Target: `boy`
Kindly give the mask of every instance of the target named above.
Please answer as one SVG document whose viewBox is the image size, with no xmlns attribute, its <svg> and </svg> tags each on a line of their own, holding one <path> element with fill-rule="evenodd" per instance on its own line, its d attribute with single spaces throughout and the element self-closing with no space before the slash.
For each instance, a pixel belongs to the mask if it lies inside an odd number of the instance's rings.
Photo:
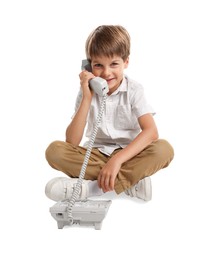
<svg viewBox="0 0 208 260">
<path fill-rule="evenodd" d="M 86 56 L 92 67 L 92 72 L 84 70 L 79 75 L 80 79 L 81 89 L 77 98 L 75 112 L 71 122 L 66 130 L 66 141 L 56 141 L 50 144 L 46 151 L 46 158 L 51 166 L 56 169 L 65 173 L 69 177 L 58 177 L 53 179 L 47 183 L 45 190 L 46 195 L 51 199 L 56 201 L 68 198 L 70 198 L 75 184 L 79 175 L 86 151 L 87 143 L 83 146 L 79 146 L 82 139 L 86 123 L 87 127 L 86 135 L 89 139 L 93 130 L 93 124 L 97 117 L 102 96 L 101 97 L 94 93 L 89 87 L 89 80 L 98 76 L 108 81 L 109 91 L 106 101 L 106 105 L 87 167 L 79 199 L 85 199 L 91 196 L 98 196 L 113 190 L 118 194 L 124 191 L 127 195 L 148 201 L 152 196 L 150 176 L 162 168 L 167 167 L 173 158 L 174 154 L 173 149 L 167 141 L 158 139 L 158 133 L 156 125 L 153 118 L 154 112 L 146 100 L 142 86 L 124 74 L 124 70 L 128 67 L 130 51 L 130 37 L 126 29 L 121 26 L 103 25 L 95 29 L 89 36 L 86 42 Z"/>
</svg>

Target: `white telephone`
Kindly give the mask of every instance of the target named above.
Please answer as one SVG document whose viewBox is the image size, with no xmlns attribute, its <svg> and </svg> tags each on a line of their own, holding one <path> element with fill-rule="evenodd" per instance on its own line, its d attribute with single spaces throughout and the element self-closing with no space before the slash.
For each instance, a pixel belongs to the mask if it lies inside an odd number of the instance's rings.
<svg viewBox="0 0 208 260">
<path fill-rule="evenodd" d="M 90 88 L 96 93 L 101 96 L 103 96 L 108 93 L 109 89 L 108 86 L 107 81 L 100 77 L 96 77 L 92 79 L 91 79 L 89 83 L 90 84 Z M 91 66 L 88 60 L 82 60 L 82 70 L 84 70 L 84 69 L 90 72 L 92 72 Z"/>
<path fill-rule="evenodd" d="M 72 194 L 71 199 L 61 201 L 57 202 L 54 206 L 50 208 L 50 212 L 52 216 L 57 222 L 59 230 L 61 229 L 66 225 L 78 224 L 83 225 L 94 225 L 95 229 L 101 229 L 101 225 L 103 220 L 106 215 L 111 204 L 111 200 L 87 200 L 83 201 L 77 200 L 80 192 L 86 169 L 91 152 L 98 129 L 99 123 L 100 123 L 105 106 L 106 97 L 109 90 L 108 86 L 107 81 L 99 77 L 96 77 L 90 80 L 90 86 L 94 92 L 103 97 L 101 103 L 100 108 L 90 140 L 88 145 L 83 164 L 81 169 L 80 174 L 75 187 Z M 91 66 L 87 60 L 82 60 L 82 69 L 87 69 L 85 70 L 91 71 Z"/>
</svg>

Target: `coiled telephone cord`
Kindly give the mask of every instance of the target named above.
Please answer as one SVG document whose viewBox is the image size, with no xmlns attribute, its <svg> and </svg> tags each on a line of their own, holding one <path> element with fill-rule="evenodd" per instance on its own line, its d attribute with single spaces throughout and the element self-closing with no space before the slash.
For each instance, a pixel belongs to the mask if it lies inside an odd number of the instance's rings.
<svg viewBox="0 0 208 260">
<path fill-rule="evenodd" d="M 78 198 L 81 191 L 82 184 L 85 174 L 88 163 L 93 146 L 97 133 L 99 125 L 101 121 L 105 106 L 107 95 L 106 93 L 102 98 L 100 107 L 98 115 L 96 119 L 96 120 L 93 132 L 90 138 L 85 156 L 80 173 L 75 187 L 73 190 L 72 195 L 67 208 L 67 213 L 69 221 L 71 225 L 73 224 L 73 220 L 72 211 L 74 205 Z"/>
</svg>

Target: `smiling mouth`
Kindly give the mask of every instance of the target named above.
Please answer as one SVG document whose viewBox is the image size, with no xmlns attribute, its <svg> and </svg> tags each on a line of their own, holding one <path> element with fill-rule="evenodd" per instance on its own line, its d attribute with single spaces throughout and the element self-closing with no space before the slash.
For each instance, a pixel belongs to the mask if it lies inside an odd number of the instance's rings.
<svg viewBox="0 0 208 260">
<path fill-rule="evenodd" d="M 105 80 L 109 83 L 115 78 L 110 78 L 112 79 L 107 79 Z"/>
</svg>

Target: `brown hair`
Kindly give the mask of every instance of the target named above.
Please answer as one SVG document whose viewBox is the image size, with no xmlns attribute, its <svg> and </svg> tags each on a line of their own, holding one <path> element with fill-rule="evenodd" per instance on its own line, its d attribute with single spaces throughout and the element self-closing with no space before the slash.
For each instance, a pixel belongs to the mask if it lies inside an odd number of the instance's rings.
<svg viewBox="0 0 208 260">
<path fill-rule="evenodd" d="M 98 27 L 93 31 L 91 33 L 88 37 L 86 41 L 85 49 L 87 58 L 89 61 L 93 58 L 92 57 L 102 56 L 112 57 L 115 55 L 119 56 L 125 61 L 128 57 L 130 54 L 130 36 L 126 29 L 123 27 L 119 25 L 103 25 Z"/>
</svg>

